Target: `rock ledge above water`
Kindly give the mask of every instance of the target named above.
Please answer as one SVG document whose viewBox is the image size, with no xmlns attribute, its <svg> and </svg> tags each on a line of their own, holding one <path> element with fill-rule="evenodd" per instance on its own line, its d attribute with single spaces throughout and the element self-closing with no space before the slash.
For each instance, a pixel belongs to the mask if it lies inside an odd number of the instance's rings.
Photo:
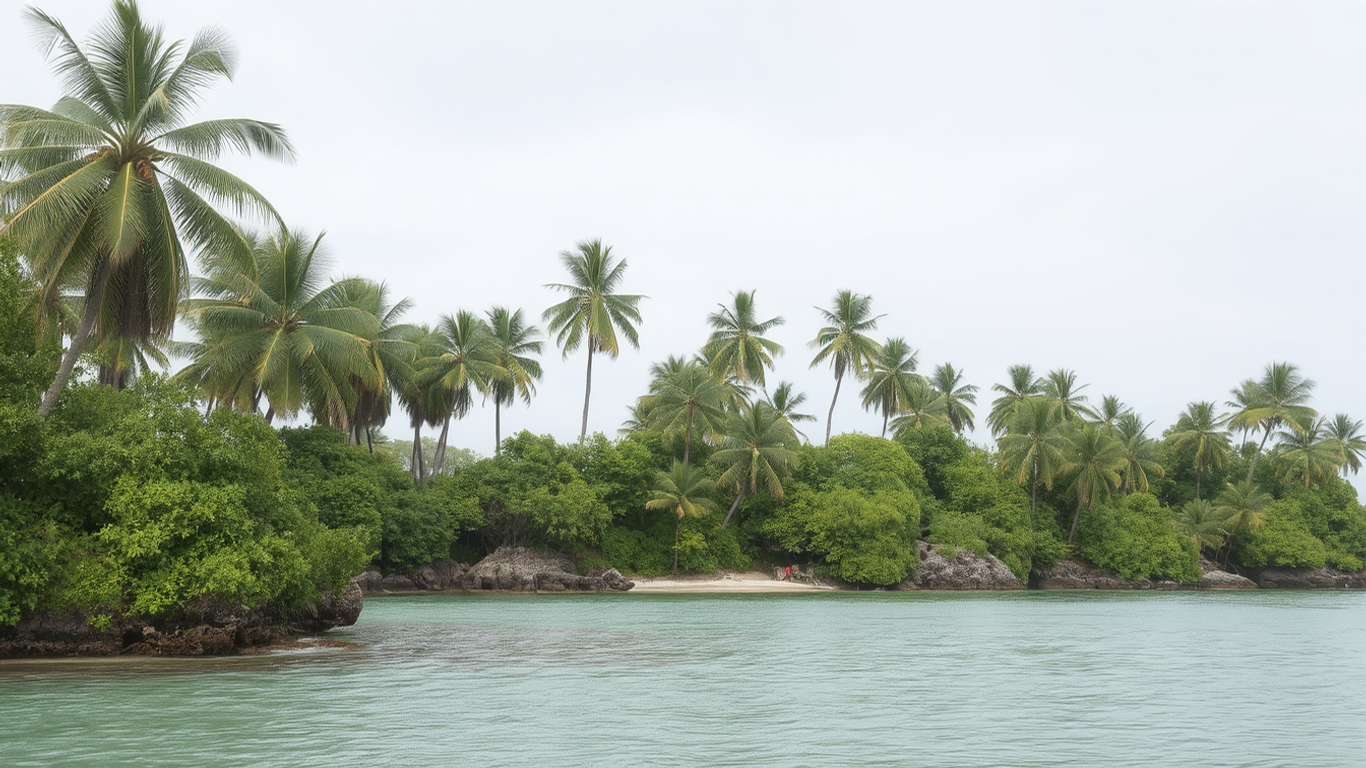
<svg viewBox="0 0 1366 768">
<path fill-rule="evenodd" d="M 963 549 L 958 549 L 949 557 L 942 556 L 935 545 L 919 540 L 918 549 L 922 562 L 910 576 L 897 587 L 902 590 L 1009 590 L 1022 589 L 1026 586 L 1014 575 L 1006 565 L 994 556 L 988 555 L 984 557 Z"/>
</svg>

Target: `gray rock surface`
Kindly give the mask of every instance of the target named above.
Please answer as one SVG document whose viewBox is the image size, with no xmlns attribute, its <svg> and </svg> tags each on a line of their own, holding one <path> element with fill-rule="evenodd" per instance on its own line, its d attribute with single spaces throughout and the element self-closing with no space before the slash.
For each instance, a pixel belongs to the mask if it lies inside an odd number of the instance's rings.
<svg viewBox="0 0 1366 768">
<path fill-rule="evenodd" d="M 1258 585 L 1253 581 L 1245 577 L 1222 570 L 1215 564 L 1201 556 L 1199 563 L 1203 574 L 1196 586 L 1200 589 L 1254 589 Z"/>
<path fill-rule="evenodd" d="M 1052 566 L 1036 571 L 1034 576 L 1040 589 L 1176 589 L 1182 587 L 1175 582 L 1164 580 L 1137 580 L 1123 578 L 1114 573 L 1080 561 L 1064 560 Z"/>
<path fill-rule="evenodd" d="M 936 547 L 924 541 L 918 541 L 918 549 L 922 562 L 910 576 L 897 587 L 903 590 L 1005 590 L 1022 589 L 1026 586 L 998 559 L 990 555 L 983 557 L 966 550 L 958 549 L 952 556 L 947 558 L 940 554 Z"/>
<path fill-rule="evenodd" d="M 500 548 L 464 573 L 459 586 L 471 591 L 551 592 L 568 591 L 592 592 L 625 591 L 635 586 L 615 570 L 582 575 L 577 573 L 572 559 L 560 552 L 506 546 Z"/>
<path fill-rule="evenodd" d="M 1366 571 L 1353 572 L 1345 572 L 1326 567 L 1310 569 L 1267 569 L 1255 574 L 1256 582 L 1263 588 L 1285 588 L 1294 589 L 1327 588 L 1343 589 L 1350 588 L 1366 588 Z"/>
</svg>

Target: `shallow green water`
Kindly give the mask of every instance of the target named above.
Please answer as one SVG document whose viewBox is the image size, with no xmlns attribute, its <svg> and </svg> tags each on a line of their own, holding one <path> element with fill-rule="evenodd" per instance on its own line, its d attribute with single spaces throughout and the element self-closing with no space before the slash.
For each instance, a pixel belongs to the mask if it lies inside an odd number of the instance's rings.
<svg viewBox="0 0 1366 768">
<path fill-rule="evenodd" d="M 358 625 L 328 635 L 363 648 L 210 660 L 100 660 L 0 663 L 0 765 L 523 765 L 534 766 L 739 765 L 1056 766 L 1366 766 L 1366 592 L 1194 593 L 1027 593 L 954 595 L 856 593 L 761 596 L 422 596 L 368 600 Z"/>
</svg>

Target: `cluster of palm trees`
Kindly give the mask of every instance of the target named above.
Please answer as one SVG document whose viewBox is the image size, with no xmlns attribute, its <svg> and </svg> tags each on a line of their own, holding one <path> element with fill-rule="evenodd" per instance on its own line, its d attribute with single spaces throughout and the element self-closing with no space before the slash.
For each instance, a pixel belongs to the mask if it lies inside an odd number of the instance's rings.
<svg viewBox="0 0 1366 768">
<path fill-rule="evenodd" d="M 1366 444 L 1362 423 L 1340 413 L 1330 422 L 1307 405 L 1315 384 L 1289 363 L 1270 363 L 1260 380 L 1247 380 L 1233 390 L 1226 415 L 1212 402 L 1192 402 L 1165 436 L 1171 450 L 1189 452 L 1194 466 L 1196 499 L 1181 509 L 1190 530 L 1221 537 L 1260 524 L 1259 505 L 1249 511 L 1249 501 L 1263 498 L 1252 481 L 1256 466 L 1272 436 L 1277 440 L 1269 455 L 1282 482 L 1302 483 L 1306 489 L 1313 480 L 1359 469 Z M 1151 478 L 1166 474 L 1157 459 L 1158 442 L 1145 434 L 1150 424 L 1112 395 L 1103 397 L 1099 407 L 1092 407 L 1072 371 L 1059 369 L 1037 378 L 1030 366 L 1020 365 L 1008 369 L 1009 383 L 993 385 L 1000 396 L 993 402 L 988 424 L 998 439 L 1000 468 L 1021 484 L 1031 487 L 1031 505 L 1035 505 L 1039 486 L 1051 490 L 1058 481 L 1070 482 L 1065 491 L 1077 501 L 1068 541 L 1074 538 L 1080 514 L 1115 493 L 1147 492 Z M 1261 436 L 1242 483 L 1228 484 L 1213 503 L 1202 499 L 1200 481 L 1208 470 L 1225 468 L 1233 451 L 1231 429 Z"/>
</svg>

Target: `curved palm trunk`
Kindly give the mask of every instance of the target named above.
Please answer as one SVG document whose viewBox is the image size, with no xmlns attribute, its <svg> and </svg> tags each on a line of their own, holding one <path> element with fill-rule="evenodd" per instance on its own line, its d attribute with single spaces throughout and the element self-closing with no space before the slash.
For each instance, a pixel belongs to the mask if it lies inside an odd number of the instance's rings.
<svg viewBox="0 0 1366 768">
<path fill-rule="evenodd" d="M 1245 480 L 1249 483 L 1252 481 L 1253 474 L 1259 458 L 1270 435 L 1271 427 L 1269 423 L 1264 430 L 1265 434 L 1255 454 L 1251 463 Z"/>
<path fill-rule="evenodd" d="M 495 398 L 495 457 L 501 454 L 501 431 L 500 408 L 500 401 Z"/>
<path fill-rule="evenodd" d="M 415 483 L 420 484 L 425 473 L 420 436 L 421 422 L 419 421 L 414 427 L 414 435 L 410 465 L 410 470 Z"/>
<path fill-rule="evenodd" d="M 62 358 L 53 381 L 43 395 L 38 411 L 39 417 L 46 417 L 54 408 L 58 398 L 68 383 L 77 361 L 87 344 L 95 326 L 103 296 L 109 280 L 111 269 L 108 259 L 102 259 L 92 276 L 91 284 L 87 293 L 81 322 L 72 338 L 71 344 Z"/>
<path fill-rule="evenodd" d="M 432 475 L 438 475 L 443 472 L 446 453 L 446 448 L 451 418 L 451 414 L 447 413 L 443 421 L 443 425 L 438 442 L 433 463 Z"/>
<path fill-rule="evenodd" d="M 1071 526 L 1067 543 L 1070 547 L 1072 543 L 1078 527 L 1079 519 L 1083 507 L 1079 492 L 1079 497 L 1077 506 Z"/>
<path fill-rule="evenodd" d="M 882 424 L 881 437 L 885 438 L 885 435 L 888 423 L 890 412 L 890 410 L 884 409 L 884 419 Z M 828 437 L 827 440 L 828 443 Z"/>
<path fill-rule="evenodd" d="M 729 521 L 734 514 L 736 512 L 741 501 L 745 495 L 745 488 L 742 483 L 740 491 L 730 508 L 721 525 L 721 529 L 725 529 Z"/>
<path fill-rule="evenodd" d="M 590 340 L 588 347 L 588 352 L 584 407 L 583 411 L 580 441 L 581 443 L 585 442 L 588 423 L 589 406 L 591 393 L 591 382 L 593 349 L 593 345 Z"/>
<path fill-rule="evenodd" d="M 833 414 L 839 393 L 842 380 L 842 374 L 836 377 L 836 386 L 830 407 L 828 412 L 827 423 L 827 429 L 825 439 L 825 444 L 828 445 L 830 439 Z"/>
</svg>

